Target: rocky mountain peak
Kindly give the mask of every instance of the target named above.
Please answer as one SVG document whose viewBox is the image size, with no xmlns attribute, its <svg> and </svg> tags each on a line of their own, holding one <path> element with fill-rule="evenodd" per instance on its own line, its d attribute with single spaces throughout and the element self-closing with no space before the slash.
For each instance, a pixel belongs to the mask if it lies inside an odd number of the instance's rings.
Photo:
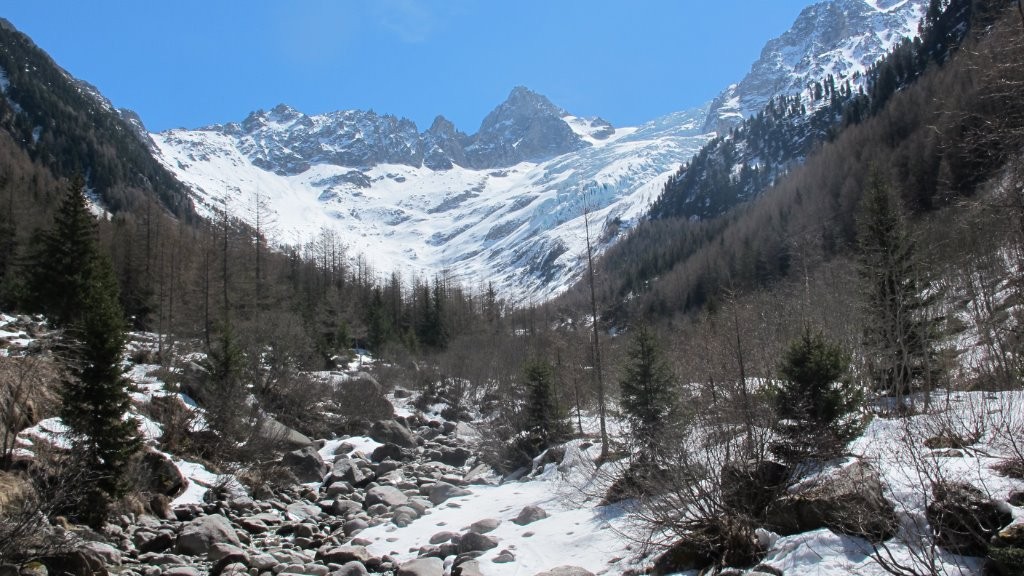
<svg viewBox="0 0 1024 576">
<path fill-rule="evenodd" d="M 466 148 L 467 159 L 471 167 L 497 167 L 508 166 L 524 161 L 540 161 L 589 146 L 562 118 L 568 114 L 545 97 L 522 86 L 517 86 L 510 93 L 507 99 L 485 117 L 471 145 Z"/>
<path fill-rule="evenodd" d="M 837 82 L 851 79 L 854 83 L 866 68 L 886 54 L 902 37 L 916 34 L 917 27 L 929 0 L 826 0 L 806 7 L 788 31 L 767 43 L 748 74 L 738 83 L 731 86 L 717 96 L 711 105 L 704 130 L 722 132 L 763 108 L 773 96 L 797 94 L 807 89 L 808 85 L 832 75 Z"/>
</svg>

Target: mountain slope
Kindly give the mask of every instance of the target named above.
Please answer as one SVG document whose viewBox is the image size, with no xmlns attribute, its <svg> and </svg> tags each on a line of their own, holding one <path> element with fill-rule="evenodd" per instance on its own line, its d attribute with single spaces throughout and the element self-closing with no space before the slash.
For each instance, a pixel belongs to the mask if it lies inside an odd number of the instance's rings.
<svg viewBox="0 0 1024 576">
<path fill-rule="evenodd" d="M 336 230 L 354 251 L 365 253 L 377 271 L 397 270 L 429 275 L 444 272 L 470 284 L 490 281 L 505 295 L 523 301 L 543 300 L 559 293 L 581 276 L 584 247 L 584 212 L 588 209 L 596 227 L 598 254 L 611 245 L 644 214 L 674 171 L 731 120 L 756 110 L 776 96 L 798 94 L 830 72 L 842 83 L 842 74 L 861 73 L 905 33 L 914 30 L 925 1 L 831 0 L 806 8 L 789 32 L 768 44 L 748 77 L 725 92 L 708 109 L 679 112 L 637 128 L 616 129 L 602 120 L 576 118 L 533 91 L 519 86 L 483 120 L 477 133 L 467 136 L 441 116 L 422 134 L 411 121 L 365 111 L 344 111 L 310 117 L 284 105 L 251 114 L 244 122 L 193 130 L 175 130 L 153 135 L 159 159 L 193 190 L 198 203 L 207 214 L 223 206 L 242 219 L 256 195 L 264 199 L 277 215 L 277 241 L 299 243 L 323 228 Z"/>
<path fill-rule="evenodd" d="M 152 135 L 160 159 L 194 190 L 199 210 L 209 215 L 224 207 L 241 218 L 257 193 L 274 207 L 278 240 L 301 243 L 325 228 L 340 231 L 353 250 L 364 253 L 379 272 L 394 270 L 428 275 L 444 271 L 469 285 L 491 281 L 500 292 L 524 300 L 545 299 L 561 291 L 579 276 L 585 245 L 583 214 L 585 206 L 599 231 L 601 247 L 615 240 L 619 231 L 641 216 L 677 165 L 709 139 L 697 130 L 704 118 L 700 110 L 671 115 L 637 128 L 614 130 L 603 121 L 564 116 L 561 141 L 578 149 L 542 162 L 519 162 L 508 167 L 469 168 L 452 161 L 436 168 L 413 161 L 377 163 L 369 167 L 319 160 L 296 172 L 301 156 L 266 154 L 250 145 L 258 138 L 237 137 L 233 129 L 175 130 Z M 323 121 L 315 116 L 308 123 L 286 108 L 272 110 L 259 130 L 282 125 L 285 130 L 260 136 L 259 142 L 289 142 L 291 126 L 305 131 Z M 425 135 L 439 135 L 435 142 L 452 144 L 461 137 L 447 121 L 439 118 Z M 510 160 L 509 151 L 493 148 L 486 154 L 482 145 L 464 151 L 477 164 L 490 153 L 498 166 Z M 528 128 L 524 135 L 551 128 L 548 115 L 537 129 Z M 484 122 L 491 131 L 503 121 Z M 280 146 L 276 150 L 297 150 L 298 145 Z M 428 153 L 425 158 L 445 159 L 445 155 Z M 270 157 L 281 161 L 268 171 Z M 357 118 L 358 111 L 335 114 Z M 474 141 L 482 144 L 493 140 L 489 136 Z"/>
<path fill-rule="evenodd" d="M 927 0 L 832 0 L 814 4 L 804 9 L 790 29 L 779 37 L 768 42 L 749 73 L 738 83 L 730 86 L 715 98 L 708 113 L 705 130 L 722 132 L 762 110 L 772 97 L 805 93 L 813 82 L 824 80 L 830 75 L 837 79 L 852 79 L 856 88 L 858 78 L 865 73 L 868 67 L 881 58 L 904 37 L 913 36 L 928 4 Z"/>
<path fill-rule="evenodd" d="M 92 86 L 71 76 L 9 22 L 0 17 L 0 126 L 36 160 L 47 166 L 58 177 L 71 177 L 77 174 L 86 175 L 88 184 L 112 211 L 143 205 L 149 194 L 156 194 L 169 211 L 179 217 L 191 217 L 193 213 L 187 190 L 153 158 L 149 150 L 150 143 L 135 114 L 118 110 Z"/>
</svg>

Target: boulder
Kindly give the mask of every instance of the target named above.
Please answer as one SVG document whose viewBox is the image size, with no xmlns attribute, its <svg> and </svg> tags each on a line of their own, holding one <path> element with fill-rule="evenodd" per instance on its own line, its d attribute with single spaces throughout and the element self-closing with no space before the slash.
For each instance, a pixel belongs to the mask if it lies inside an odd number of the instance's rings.
<svg viewBox="0 0 1024 576">
<path fill-rule="evenodd" d="M 486 534 L 496 529 L 500 525 L 501 521 L 495 518 L 488 518 L 477 521 L 470 525 L 469 531 L 480 534 Z"/>
<path fill-rule="evenodd" d="M 200 517 L 190 522 L 183 527 L 177 538 L 175 550 L 179 553 L 189 555 L 206 555 L 215 543 L 225 543 L 240 547 L 240 542 L 235 531 L 225 517 L 218 514 Z"/>
<path fill-rule="evenodd" d="M 771 504 L 766 513 L 766 527 L 780 534 L 789 535 L 825 528 L 841 533 L 865 538 L 875 542 L 883 541 L 895 534 L 898 524 L 893 507 L 883 496 L 882 485 L 878 472 L 864 462 L 858 461 L 823 475 L 814 482 L 782 497 Z"/>
<path fill-rule="evenodd" d="M 78 549 L 42 557 L 37 560 L 45 567 L 45 573 L 63 576 L 106 576 L 108 572 L 101 557 L 87 548 Z"/>
<path fill-rule="evenodd" d="M 311 445 L 284 454 L 280 460 L 280 464 L 287 469 L 292 472 L 299 481 L 304 483 L 313 482 L 321 482 L 329 469 L 316 449 Z"/>
<path fill-rule="evenodd" d="M 932 489 L 933 499 L 926 508 L 926 516 L 935 536 L 936 544 L 954 553 L 969 556 L 982 556 L 986 554 L 989 541 L 1013 520 L 1011 512 L 988 497 L 979 489 L 966 483 L 941 482 L 934 485 Z"/>
<path fill-rule="evenodd" d="M 409 561 L 399 566 L 397 572 L 397 576 L 443 576 L 444 572 L 444 563 L 440 558 L 432 557 L 426 557 Z"/>
<path fill-rule="evenodd" d="M 284 446 L 285 448 L 291 450 L 304 448 L 313 445 L 312 439 L 297 431 L 277 421 L 272 418 L 266 417 L 262 421 L 257 434 L 262 438 Z"/>
<path fill-rule="evenodd" d="M 499 554 L 492 559 L 492 562 L 499 564 L 506 563 L 510 563 L 515 561 L 515 556 L 509 549 L 504 549 L 499 552 Z"/>
<path fill-rule="evenodd" d="M 361 563 L 357 561 L 351 561 L 342 565 L 329 574 L 332 576 L 368 576 L 368 572 L 365 566 Z"/>
<path fill-rule="evenodd" d="M 386 396 L 384 389 L 373 376 L 362 371 L 351 378 L 342 381 L 336 380 L 334 384 L 334 398 L 339 414 L 348 418 L 357 418 L 373 420 L 386 420 L 394 417 L 394 410 L 393 406 Z"/>
<path fill-rule="evenodd" d="M 369 437 L 378 442 L 396 444 L 401 447 L 408 448 L 415 448 L 417 445 L 416 439 L 409 429 L 394 420 L 377 420 L 371 427 L 368 433 Z"/>
<path fill-rule="evenodd" d="M 529 505 L 524 507 L 513 521 L 516 525 L 524 526 L 548 517 L 548 514 L 541 507 L 533 505 Z"/>
<path fill-rule="evenodd" d="M 359 465 L 359 461 L 351 458 L 343 458 L 336 460 L 333 464 L 332 469 L 327 480 L 329 485 L 339 481 L 347 483 L 354 487 L 364 487 L 372 478 L 365 473 Z"/>
<path fill-rule="evenodd" d="M 409 499 L 407 495 L 400 490 L 392 486 L 383 485 L 374 487 L 367 491 L 363 507 L 368 508 L 376 504 L 383 504 L 390 508 L 406 505 Z"/>
<path fill-rule="evenodd" d="M 324 547 L 317 551 L 315 558 L 316 560 L 325 564 L 331 563 L 340 564 L 344 564 L 354 561 L 358 562 L 365 566 L 371 563 L 380 562 L 364 546 L 352 545 L 344 545 L 333 547 Z"/>
<path fill-rule="evenodd" d="M 480 552 L 492 549 L 498 547 L 498 542 L 497 538 L 473 532 L 469 532 L 461 536 L 458 545 L 458 552 L 461 554 L 469 552 Z"/>
<path fill-rule="evenodd" d="M 470 495 L 471 491 L 448 483 L 439 481 L 429 489 L 428 498 L 433 505 L 437 505 L 451 498 Z"/>
<path fill-rule="evenodd" d="M 386 443 L 374 449 L 370 456 L 372 462 L 379 463 L 389 459 L 394 461 L 398 461 L 402 460 L 404 456 L 401 447 L 393 443 Z M 383 472 L 378 468 L 378 474 L 384 474 L 387 472 Z"/>
<path fill-rule="evenodd" d="M 437 461 L 450 466 L 457 467 L 461 467 L 465 466 L 467 462 L 472 455 L 471 451 L 463 447 L 457 447 L 453 448 L 445 448 L 441 449 Z"/>
<path fill-rule="evenodd" d="M 169 457 L 148 447 L 139 458 L 137 485 L 138 491 L 162 495 L 173 498 L 183 493 L 188 486 L 189 481 L 181 472 Z"/>
<path fill-rule="evenodd" d="M 454 566 L 451 571 L 451 576 L 483 576 L 479 562 L 475 560 L 467 560 Z"/>
</svg>

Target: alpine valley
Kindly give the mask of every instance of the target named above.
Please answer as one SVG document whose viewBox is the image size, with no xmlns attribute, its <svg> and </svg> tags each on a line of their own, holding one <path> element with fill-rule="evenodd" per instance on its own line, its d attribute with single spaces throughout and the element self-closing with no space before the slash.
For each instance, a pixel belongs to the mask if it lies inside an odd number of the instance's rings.
<svg viewBox="0 0 1024 576">
<path fill-rule="evenodd" d="M 705 106 L 670 114 L 637 127 L 614 127 L 602 119 L 577 117 L 527 88 L 517 87 L 482 122 L 476 133 L 468 136 L 440 115 L 423 133 L 412 121 L 370 111 L 350 110 L 309 116 L 284 104 L 254 112 L 240 122 L 151 134 L 154 155 L 191 190 L 199 213 L 212 217 L 221 210 L 255 225 L 254 204 L 269 207 L 273 224 L 269 235 L 279 244 L 304 242 L 323 230 L 334 230 L 354 255 L 361 253 L 375 270 L 427 276 L 442 275 L 471 287 L 491 284 L 502 295 L 516 303 L 540 302 L 561 293 L 582 277 L 588 232 L 598 255 L 632 229 L 657 199 L 669 178 L 703 145 L 780 96 L 801 95 L 810 103 L 810 87 L 831 78 L 858 87 L 866 69 L 905 37 L 914 35 L 927 3 L 923 0 L 831 0 L 806 7 L 789 31 L 767 44 L 748 75 Z"/>
</svg>

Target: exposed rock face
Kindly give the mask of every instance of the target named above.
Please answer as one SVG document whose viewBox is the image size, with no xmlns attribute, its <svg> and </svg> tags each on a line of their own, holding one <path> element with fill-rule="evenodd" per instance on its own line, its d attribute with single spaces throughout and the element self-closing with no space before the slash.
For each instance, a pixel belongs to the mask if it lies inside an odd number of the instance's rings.
<svg viewBox="0 0 1024 576">
<path fill-rule="evenodd" d="M 565 111 L 555 106 L 545 97 L 520 86 L 513 89 L 506 101 L 486 116 L 472 142 L 465 150 L 468 166 L 475 168 L 489 168 L 509 166 L 527 160 L 542 160 L 589 146 L 561 118 L 567 115 Z"/>
<path fill-rule="evenodd" d="M 454 165 L 467 166 L 466 156 L 464 148 L 470 138 L 463 133 L 458 131 L 452 123 L 442 116 L 437 116 L 427 131 L 422 134 L 423 158 L 423 165 L 433 170 L 450 170 Z"/>
<path fill-rule="evenodd" d="M 783 35 L 768 42 L 749 72 L 740 82 L 729 87 L 713 100 L 703 129 L 723 133 L 746 117 L 759 112 L 774 96 L 798 94 L 807 89 L 808 82 L 824 81 L 829 73 L 836 75 L 836 80 L 860 72 L 880 58 L 903 36 L 916 34 L 916 27 L 928 3 L 924 0 L 911 0 L 891 10 L 862 0 L 837 0 L 816 3 L 804 9 L 792 27 Z"/>
<path fill-rule="evenodd" d="M 322 163 L 354 167 L 369 167 L 382 163 L 419 165 L 422 159 L 419 137 L 415 124 L 410 120 L 389 115 L 378 115 L 372 111 L 349 110 L 314 116 L 308 116 L 284 104 L 280 104 L 268 112 L 261 110 L 251 114 L 242 122 L 212 128 L 239 139 L 239 148 L 258 166 L 277 174 L 292 175 L 304 172 L 313 164 Z"/>
<path fill-rule="evenodd" d="M 481 169 L 504 167 L 526 160 L 545 160 L 589 145 L 562 120 L 566 112 L 552 104 L 547 98 L 522 87 L 514 88 L 508 98 L 485 118 L 477 134 L 470 136 L 458 131 L 453 124 L 440 115 L 422 135 L 411 120 L 371 111 L 349 110 L 310 116 L 282 103 L 268 111 L 260 110 L 252 113 L 240 123 L 211 126 L 204 129 L 234 139 L 238 149 L 256 166 L 279 175 L 298 175 L 317 164 L 328 164 L 366 170 L 380 164 L 400 164 L 417 167 L 422 165 L 433 170 L 447 170 L 456 165 Z M 593 125 L 594 138 L 606 138 L 615 131 L 610 125 Z"/>
</svg>

